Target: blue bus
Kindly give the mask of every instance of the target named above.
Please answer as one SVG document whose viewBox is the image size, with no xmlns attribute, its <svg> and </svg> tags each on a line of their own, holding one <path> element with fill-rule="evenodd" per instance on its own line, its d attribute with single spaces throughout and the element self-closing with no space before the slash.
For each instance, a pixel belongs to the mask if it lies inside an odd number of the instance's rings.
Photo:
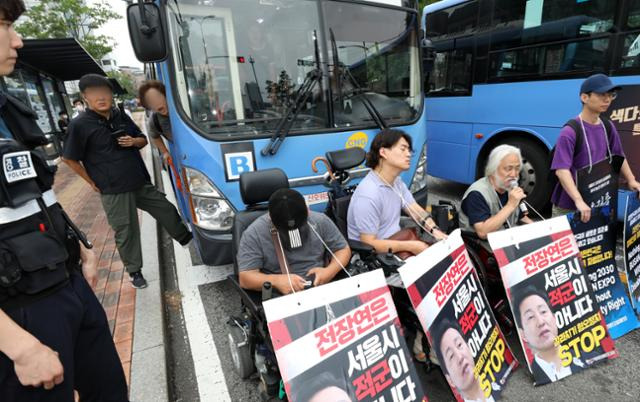
<svg viewBox="0 0 640 402">
<path fill-rule="evenodd" d="M 321 209 L 326 201 L 327 172 L 313 173 L 311 161 L 328 151 L 357 146 L 365 148 L 382 126 L 398 128 L 412 135 L 415 150 L 410 170 L 401 175 L 418 200 L 426 200 L 426 178 L 424 172 L 426 124 L 423 106 L 422 57 L 419 45 L 420 21 L 415 0 L 330 1 L 324 0 L 172 0 L 153 3 L 136 3 L 128 7 L 128 23 L 134 51 L 141 61 L 152 64 L 153 75 L 166 84 L 174 142 L 169 145 L 181 188 L 173 186 L 181 213 L 192 227 L 200 254 L 205 265 L 217 265 L 231 262 L 231 230 L 235 211 L 243 209 L 238 182 L 241 172 L 280 167 L 288 175 L 291 187 L 301 191 L 313 209 Z M 367 169 L 360 167 L 351 172 L 356 179 L 365 175 Z"/>
<path fill-rule="evenodd" d="M 531 203 L 539 208 L 548 203 L 551 189 L 547 180 L 549 164 L 548 153 L 554 145 L 562 125 L 580 112 L 579 87 L 584 78 L 596 72 L 603 72 L 611 76 L 614 82 L 625 87 L 608 111 L 621 134 L 626 155 L 636 176 L 640 176 L 640 21 L 640 0 L 444 0 L 424 8 L 422 21 L 426 36 L 435 47 L 435 59 L 426 84 L 427 147 L 428 175 L 463 183 L 470 183 L 482 175 L 488 153 L 497 145 L 507 143 L 519 146 L 523 152 L 524 166 L 521 181 Z M 623 210 L 627 192 L 621 191 L 618 211 Z"/>
</svg>

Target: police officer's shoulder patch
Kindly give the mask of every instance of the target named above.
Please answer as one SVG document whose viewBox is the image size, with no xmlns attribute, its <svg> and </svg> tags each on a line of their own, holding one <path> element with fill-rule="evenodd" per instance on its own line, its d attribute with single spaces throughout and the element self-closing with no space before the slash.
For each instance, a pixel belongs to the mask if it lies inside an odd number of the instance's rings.
<svg viewBox="0 0 640 402">
<path fill-rule="evenodd" d="M 4 154 L 3 157 L 3 171 L 7 183 L 11 183 L 19 181 L 37 177 L 37 174 L 32 161 L 31 152 L 29 151 L 20 151 Z"/>
</svg>

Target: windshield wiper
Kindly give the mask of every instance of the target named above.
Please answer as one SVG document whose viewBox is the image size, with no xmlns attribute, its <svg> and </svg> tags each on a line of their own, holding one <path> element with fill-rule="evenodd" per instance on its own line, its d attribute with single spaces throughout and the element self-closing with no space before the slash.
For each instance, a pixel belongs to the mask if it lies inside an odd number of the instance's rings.
<svg viewBox="0 0 640 402">
<path fill-rule="evenodd" d="M 332 28 L 329 28 L 330 39 L 332 48 L 334 69 L 333 69 L 336 80 L 337 93 L 340 106 L 342 108 L 344 107 L 342 87 L 343 83 L 343 76 L 346 77 L 354 88 L 352 95 L 356 92 L 361 92 L 362 88 L 352 74 L 348 66 L 345 65 L 340 62 L 334 33 Z M 370 99 L 363 94 L 359 98 L 374 121 L 382 131 L 388 127 L 383 117 Z M 367 60 L 364 61 L 366 64 Z"/>
<path fill-rule="evenodd" d="M 317 33 L 314 29 L 315 59 L 316 68 L 312 70 L 307 74 L 303 83 L 296 92 L 294 101 L 288 104 L 287 108 L 282 118 L 278 123 L 274 132 L 267 145 L 261 151 L 261 156 L 275 155 L 284 141 L 296 119 L 300 111 L 302 106 L 306 104 L 308 99 L 316 85 L 322 81 L 322 73 L 319 61 L 319 55 L 318 46 Z"/>
<path fill-rule="evenodd" d="M 274 132 L 269 142 L 261 151 L 261 156 L 271 155 L 275 155 L 284 141 L 297 117 L 300 112 L 302 106 L 306 104 L 307 100 L 312 93 L 314 88 L 321 78 L 322 74 L 320 69 L 316 68 L 308 73 L 303 83 L 296 93 L 295 100 L 289 104 L 283 116 L 278 123 Z"/>
</svg>

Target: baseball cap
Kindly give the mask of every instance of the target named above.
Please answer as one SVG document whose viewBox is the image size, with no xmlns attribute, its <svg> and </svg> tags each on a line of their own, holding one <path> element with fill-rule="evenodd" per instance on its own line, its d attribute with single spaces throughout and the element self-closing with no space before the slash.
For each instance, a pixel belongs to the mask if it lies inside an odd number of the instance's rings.
<svg viewBox="0 0 640 402">
<path fill-rule="evenodd" d="M 604 74 L 596 74 L 587 78 L 582 84 L 580 90 L 580 94 L 593 92 L 596 93 L 604 93 L 621 90 L 622 88 L 619 86 L 614 85 L 608 76 Z"/>
<path fill-rule="evenodd" d="M 298 229 L 306 223 L 308 216 L 308 209 L 304 197 L 297 191 L 290 189 L 279 189 L 270 196 L 268 207 L 269 215 L 275 227 L 280 230 L 291 230 Z"/>
</svg>

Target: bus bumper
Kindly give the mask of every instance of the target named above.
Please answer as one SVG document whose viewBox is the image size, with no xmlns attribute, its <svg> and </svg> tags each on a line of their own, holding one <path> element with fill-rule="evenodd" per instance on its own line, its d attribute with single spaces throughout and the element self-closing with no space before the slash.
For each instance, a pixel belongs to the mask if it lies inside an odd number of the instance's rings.
<svg viewBox="0 0 640 402">
<path fill-rule="evenodd" d="M 221 233 L 208 231 L 193 225 L 192 225 L 194 237 L 197 243 L 197 247 L 201 258 L 204 264 L 213 266 L 230 264 L 233 263 L 232 246 L 232 233 Z"/>
</svg>

